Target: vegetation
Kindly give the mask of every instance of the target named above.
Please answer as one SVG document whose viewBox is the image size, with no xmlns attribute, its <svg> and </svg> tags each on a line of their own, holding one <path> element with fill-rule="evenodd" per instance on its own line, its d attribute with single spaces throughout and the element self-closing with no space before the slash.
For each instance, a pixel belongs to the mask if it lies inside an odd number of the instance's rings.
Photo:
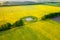
<svg viewBox="0 0 60 40">
<path fill-rule="evenodd" d="M 60 2 L 46 2 L 43 4 L 47 5 L 56 6 L 60 6 Z"/>
<path fill-rule="evenodd" d="M 60 16 L 60 12 L 54 12 L 56 13 L 51 13 L 47 15 L 44 15 L 42 18 L 42 20 L 45 20 L 54 18 Z"/>
<path fill-rule="evenodd" d="M 14 27 L 24 26 L 24 24 L 22 20 L 18 20 L 20 21 L 17 21 L 13 24 L 12 25 L 9 23 L 7 23 L 0 25 L 0 31 L 5 31 L 10 29 Z"/>
<path fill-rule="evenodd" d="M 22 20 L 30 23 L 37 22 L 38 18 L 34 16 L 25 16 L 27 17 L 23 17 Z"/>
<path fill-rule="evenodd" d="M 10 30 L 4 32 L 0 32 L 0 40 L 60 40 L 60 24 L 57 22 L 53 21 L 50 19 L 46 21 L 39 21 L 32 24 L 32 23 L 24 25 L 26 26 L 20 27 L 19 25 L 19 28 L 14 28 Z M 22 18 L 26 16 L 32 16 L 36 17 L 40 20 L 42 17 L 51 13 L 60 12 L 60 7 L 57 7 L 45 5 L 32 5 L 28 6 L 15 6 L 11 7 L 13 6 L 5 7 L 0 7 L 0 20 L 2 20 L 4 16 L 4 19 L 8 21 L 13 24 L 15 22 L 18 20 L 19 21 L 18 19 Z M 3 16 L 3 14 L 4 14 L 4 15 Z M 1 23 L 0 22 L 0 24 L 1 24 Z M 54 23 L 54 24 L 53 25 L 53 23 Z M 13 27 L 13 26 L 12 25 L 12 27 Z"/>
<path fill-rule="evenodd" d="M 15 27 L 24 26 L 24 24 L 23 20 L 19 20 L 17 21 L 12 25 Z"/>
<path fill-rule="evenodd" d="M 1 31 L 3 31 L 11 29 L 11 26 L 13 26 L 9 23 L 8 23 L 1 25 L 0 30 Z"/>
<path fill-rule="evenodd" d="M 7 6 L 17 6 L 21 5 L 19 6 L 24 5 L 41 5 L 39 4 L 43 5 L 47 5 L 56 6 L 60 6 L 60 2 L 39 2 L 27 1 L 22 2 L 14 1 L 5 1 L 7 2 L 3 2 L 2 5 L 0 2 L 0 7 Z"/>
</svg>

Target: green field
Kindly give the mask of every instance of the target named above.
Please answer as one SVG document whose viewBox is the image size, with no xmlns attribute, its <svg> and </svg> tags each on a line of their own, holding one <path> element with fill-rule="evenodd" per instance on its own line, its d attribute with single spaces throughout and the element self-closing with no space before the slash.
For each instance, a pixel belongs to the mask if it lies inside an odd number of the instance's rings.
<svg viewBox="0 0 60 40">
<path fill-rule="evenodd" d="M 43 21 L 43 20 L 40 19 L 45 15 L 47 15 L 51 13 L 60 12 L 60 7 L 51 6 L 45 5 L 32 5 L 28 6 L 14 6 L 4 7 L 0 7 L 0 25 L 2 21 L 2 25 L 3 24 L 7 22 L 10 22 L 12 24 L 16 22 L 18 20 L 24 17 L 29 16 L 34 16 L 38 18 L 37 22 L 30 23 L 26 22 L 28 23 L 23 26 L 13 28 L 9 30 L 0 32 L 0 40 L 60 40 L 60 23 L 55 21 L 51 19 Z M 24 21 L 24 23 L 25 23 L 25 22 Z"/>
<path fill-rule="evenodd" d="M 59 6 L 60 8 L 60 2 L 47 2 L 42 4 L 54 6 Z"/>
</svg>

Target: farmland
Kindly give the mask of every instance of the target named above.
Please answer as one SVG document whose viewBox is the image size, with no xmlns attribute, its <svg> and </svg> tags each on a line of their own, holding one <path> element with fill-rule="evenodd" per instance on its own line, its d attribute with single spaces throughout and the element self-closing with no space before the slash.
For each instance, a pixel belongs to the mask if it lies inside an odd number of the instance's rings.
<svg viewBox="0 0 60 40">
<path fill-rule="evenodd" d="M 0 21 L 7 21 L 11 23 L 12 24 L 16 22 L 18 20 L 24 17 L 29 16 L 34 16 L 38 18 L 38 21 L 34 23 L 29 24 L 29 23 L 24 25 L 24 26 L 13 28 L 7 31 L 1 32 L 0 33 L 0 40 L 60 40 L 60 24 L 59 26 L 60 23 L 55 21 L 51 19 L 50 20 L 42 21 L 41 18 L 42 17 L 45 15 L 47 15 L 51 13 L 58 12 L 60 12 L 60 7 L 51 6 L 45 5 L 28 5 L 24 6 L 12 6 L 0 7 Z M 41 21 L 40 22 L 40 20 L 41 20 Z"/>
</svg>

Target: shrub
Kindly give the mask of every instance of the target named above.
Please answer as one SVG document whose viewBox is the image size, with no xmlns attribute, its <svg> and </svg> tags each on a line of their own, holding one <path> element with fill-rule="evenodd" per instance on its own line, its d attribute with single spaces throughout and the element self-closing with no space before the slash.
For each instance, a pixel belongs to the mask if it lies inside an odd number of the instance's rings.
<svg viewBox="0 0 60 40">
<path fill-rule="evenodd" d="M 7 23 L 0 26 L 0 31 L 3 31 L 11 29 L 11 26 L 13 26 L 9 23 Z"/>
<path fill-rule="evenodd" d="M 27 17 L 23 17 L 22 20 L 26 22 L 30 22 L 28 23 L 32 22 L 30 23 L 35 22 L 38 20 L 37 17 L 31 16 L 25 16 Z"/>
<path fill-rule="evenodd" d="M 57 13 L 51 13 L 42 17 L 42 20 L 50 19 L 60 16 L 60 12 L 55 12 Z"/>
<path fill-rule="evenodd" d="M 13 25 L 14 27 L 23 26 L 24 24 L 22 20 L 23 19 L 16 21 Z"/>
</svg>

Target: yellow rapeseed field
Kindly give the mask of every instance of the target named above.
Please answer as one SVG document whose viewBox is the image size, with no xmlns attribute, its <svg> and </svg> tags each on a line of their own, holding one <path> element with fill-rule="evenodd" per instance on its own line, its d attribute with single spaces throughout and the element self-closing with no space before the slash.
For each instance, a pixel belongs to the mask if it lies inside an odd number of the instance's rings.
<svg viewBox="0 0 60 40">
<path fill-rule="evenodd" d="M 40 18 L 44 15 L 51 13 L 60 11 L 60 7 L 49 6 L 45 5 L 32 5 L 28 6 L 16 6 L 4 7 L 0 7 L 0 14 L 1 18 L 0 16 L 1 20 L 6 20 L 11 22 L 12 23 L 19 19 L 20 18 L 24 17 L 25 16 L 35 16 L 39 18 Z"/>
<path fill-rule="evenodd" d="M 10 32 L 6 32 L 5 34 L 3 33 L 2 34 L 0 32 L 1 36 L 0 37 L 1 40 L 10 40 L 11 39 L 11 40 L 60 40 L 60 24 L 57 22 L 52 20 L 46 20 L 46 21 L 43 21 L 42 20 L 40 21 L 41 17 L 42 17 L 47 14 L 54 13 L 54 12 L 60 12 L 60 7 L 55 7 L 55 6 L 48 6 L 48 5 L 27 5 L 27 6 L 8 6 L 8 7 L 0 7 L 0 21 L 4 20 L 10 22 L 12 24 L 15 23 L 16 21 L 19 20 L 19 19 L 27 16 L 34 16 L 38 18 L 38 21 L 34 23 L 31 24 L 27 24 L 23 26 L 24 28 L 15 28 L 15 29 L 11 29 L 11 31 L 9 30 Z M 13 31 L 14 30 L 14 31 Z M 12 32 L 11 32 L 12 31 Z M 3 34 L 3 35 L 2 35 Z"/>
</svg>

